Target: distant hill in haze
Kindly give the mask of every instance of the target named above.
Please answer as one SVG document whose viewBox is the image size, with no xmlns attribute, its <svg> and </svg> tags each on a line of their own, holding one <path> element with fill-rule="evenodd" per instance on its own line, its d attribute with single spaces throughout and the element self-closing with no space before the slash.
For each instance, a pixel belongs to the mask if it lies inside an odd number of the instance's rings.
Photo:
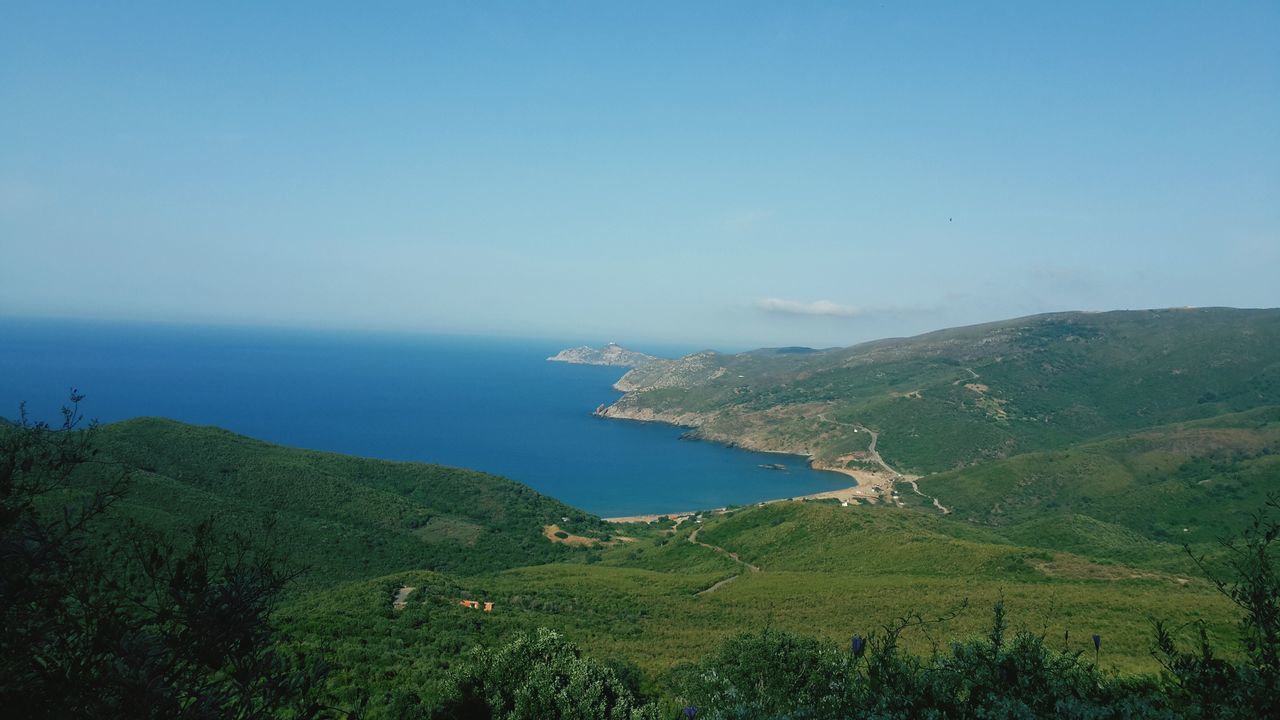
<svg viewBox="0 0 1280 720">
<path fill-rule="evenodd" d="M 663 421 L 694 428 L 694 436 L 759 449 L 812 455 L 820 466 L 839 467 L 862 461 L 868 430 L 879 433 L 879 454 L 899 471 L 927 474 L 1038 450 L 1056 449 L 1111 433 L 1209 417 L 1280 403 L 1280 310 L 1202 309 L 1054 313 L 800 354 L 787 349 L 766 349 L 731 355 L 704 352 L 631 370 L 616 385 L 627 394 L 601 413 L 610 417 Z"/>
</svg>

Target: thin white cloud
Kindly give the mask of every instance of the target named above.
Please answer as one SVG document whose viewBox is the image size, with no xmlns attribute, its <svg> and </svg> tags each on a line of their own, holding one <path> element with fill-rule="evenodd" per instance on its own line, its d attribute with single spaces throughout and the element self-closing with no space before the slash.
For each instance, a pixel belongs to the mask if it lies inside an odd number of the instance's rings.
<svg viewBox="0 0 1280 720">
<path fill-rule="evenodd" d="M 864 314 L 863 309 L 857 307 L 838 304 L 828 300 L 820 300 L 809 303 L 777 298 L 763 298 L 756 302 L 757 308 L 766 312 L 784 314 L 837 317 L 856 317 Z"/>
</svg>

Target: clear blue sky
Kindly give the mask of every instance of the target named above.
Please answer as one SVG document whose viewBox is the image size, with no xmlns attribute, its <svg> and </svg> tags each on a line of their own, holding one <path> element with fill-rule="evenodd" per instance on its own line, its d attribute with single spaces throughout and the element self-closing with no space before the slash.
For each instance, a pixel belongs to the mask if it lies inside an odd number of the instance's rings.
<svg viewBox="0 0 1280 720">
<path fill-rule="evenodd" d="M 1280 306 L 1280 6 L 1278 2 L 724 3 L 65 3 L 0 2 L 0 314 L 373 328 L 732 345 L 837 344 L 1044 311 L 1200 305 Z"/>
</svg>

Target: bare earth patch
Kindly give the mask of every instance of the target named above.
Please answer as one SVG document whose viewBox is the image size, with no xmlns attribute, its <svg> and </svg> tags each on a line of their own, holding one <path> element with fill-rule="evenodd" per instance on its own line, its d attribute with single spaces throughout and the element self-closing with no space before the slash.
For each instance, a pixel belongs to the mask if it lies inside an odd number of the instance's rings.
<svg viewBox="0 0 1280 720">
<path fill-rule="evenodd" d="M 691 511 L 688 512 L 638 515 L 603 518 L 607 522 L 624 524 L 627 523 L 652 523 L 667 519 L 671 520 L 675 523 L 673 527 L 678 528 L 680 524 L 698 513 Z"/>
<path fill-rule="evenodd" d="M 1079 557 L 1065 554 L 1056 554 L 1051 561 L 1035 561 L 1028 563 L 1044 575 L 1051 577 L 1092 580 L 1131 580 L 1135 579 L 1162 580 L 1181 586 L 1188 585 L 1189 579 L 1166 574 L 1136 569 L 1124 565 L 1098 564 Z"/>
<path fill-rule="evenodd" d="M 990 387 L 985 384 L 975 382 L 973 383 L 966 383 L 964 387 L 978 394 L 979 398 L 976 402 L 977 406 L 983 409 L 990 416 L 998 420 L 1007 420 L 1007 412 L 1004 407 L 1008 401 L 1004 399 L 994 397 L 987 395 Z"/>
<path fill-rule="evenodd" d="M 574 546 L 583 546 L 590 547 L 600 545 L 605 546 L 635 541 L 635 538 L 615 535 L 611 541 L 605 541 L 600 539 L 571 534 L 564 531 L 556 524 L 552 524 L 543 527 L 544 536 L 553 542 Z M 566 536 L 561 538 L 557 533 L 564 532 Z"/>
<path fill-rule="evenodd" d="M 404 586 L 399 589 L 393 602 L 393 609 L 398 610 L 404 610 L 407 606 L 407 600 L 410 594 L 414 592 L 416 588 L 411 586 Z"/>
</svg>

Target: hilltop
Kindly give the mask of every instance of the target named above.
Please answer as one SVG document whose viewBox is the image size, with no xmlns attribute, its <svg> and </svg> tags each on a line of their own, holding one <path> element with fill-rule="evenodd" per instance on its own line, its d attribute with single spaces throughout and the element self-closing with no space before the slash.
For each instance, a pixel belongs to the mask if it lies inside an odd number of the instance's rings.
<svg viewBox="0 0 1280 720">
<path fill-rule="evenodd" d="M 548 361 L 576 364 L 631 367 L 642 367 L 656 363 L 663 362 L 661 358 L 630 350 L 611 342 L 599 349 L 583 346 L 562 350 L 555 355 L 547 358 Z"/>
</svg>

